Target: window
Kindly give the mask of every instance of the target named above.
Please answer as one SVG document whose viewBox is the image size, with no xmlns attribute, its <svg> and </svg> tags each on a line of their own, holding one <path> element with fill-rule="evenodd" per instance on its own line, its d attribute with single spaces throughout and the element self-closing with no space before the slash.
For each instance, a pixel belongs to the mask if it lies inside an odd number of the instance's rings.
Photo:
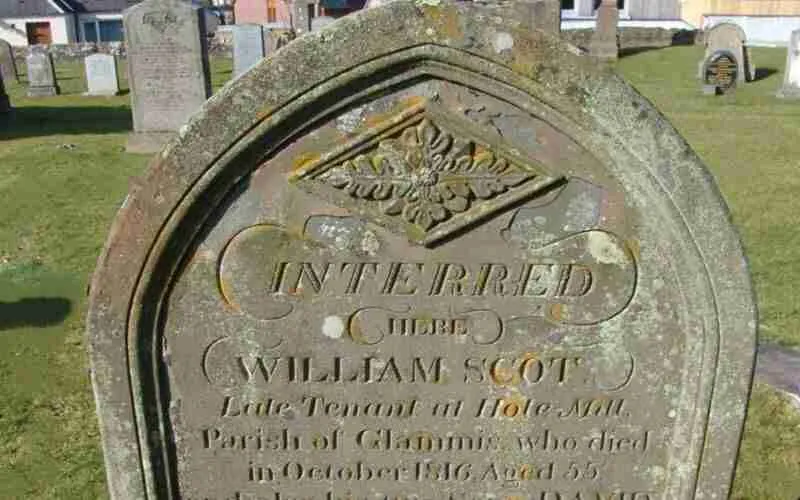
<svg viewBox="0 0 800 500">
<path fill-rule="evenodd" d="M 267 22 L 277 22 L 277 11 L 276 0 L 267 0 Z"/>
<path fill-rule="evenodd" d="M 97 24 L 93 21 L 91 22 L 86 22 L 82 23 L 83 28 L 84 42 L 98 42 Z"/>
<path fill-rule="evenodd" d="M 51 30 L 49 22 L 34 22 L 30 23 L 26 23 L 26 32 L 29 45 L 48 45 L 52 43 L 52 39 Z"/>
<path fill-rule="evenodd" d="M 561 0 L 561 9 L 564 10 L 574 10 L 575 8 L 575 0 Z"/>
<path fill-rule="evenodd" d="M 103 42 L 113 42 L 122 41 L 124 37 L 123 34 L 123 24 L 121 20 L 98 21 L 99 29 L 99 40 Z"/>
<path fill-rule="evenodd" d="M 100 20 L 92 19 L 81 23 L 84 42 L 117 42 L 124 40 L 124 32 L 122 20 Z"/>
</svg>

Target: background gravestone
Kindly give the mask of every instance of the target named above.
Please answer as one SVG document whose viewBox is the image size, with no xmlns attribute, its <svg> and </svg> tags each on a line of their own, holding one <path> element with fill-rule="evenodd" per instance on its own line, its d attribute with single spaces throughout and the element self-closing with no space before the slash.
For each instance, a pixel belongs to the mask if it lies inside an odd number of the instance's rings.
<svg viewBox="0 0 800 500">
<path fill-rule="evenodd" d="M 19 82 L 19 76 L 12 46 L 7 41 L 0 39 L 0 75 L 7 81 L 14 81 Z"/>
<path fill-rule="evenodd" d="M 11 107 L 9 98 L 5 90 L 5 88 L 2 75 L 0 75 L 0 114 L 4 114 L 11 111 Z"/>
<path fill-rule="evenodd" d="M 127 151 L 145 153 L 158 151 L 200 107 L 211 94 L 211 87 L 205 38 L 204 17 L 201 10 L 179 0 L 147 0 L 125 11 L 124 17 L 125 33 L 128 55 L 128 70 L 133 116 L 134 131 L 128 138 Z"/>
<path fill-rule="evenodd" d="M 800 29 L 792 32 L 790 40 L 787 47 L 787 53 L 783 84 L 777 95 L 783 98 L 800 98 Z"/>
<path fill-rule="evenodd" d="M 28 97 L 34 97 L 55 96 L 61 92 L 57 82 L 52 56 L 44 49 L 34 47 L 26 58 L 28 81 Z"/>
<path fill-rule="evenodd" d="M 287 44 L 294 39 L 294 32 L 290 29 L 276 28 L 264 29 L 264 47 L 265 55 L 269 55 Z"/>
<path fill-rule="evenodd" d="M 237 77 L 245 72 L 262 60 L 265 55 L 265 45 L 262 25 L 253 24 L 233 25 L 233 51 L 234 65 L 233 76 Z"/>
<path fill-rule="evenodd" d="M 597 10 L 596 26 L 590 44 L 589 50 L 590 54 L 598 58 L 606 60 L 616 60 L 618 56 L 618 31 L 619 13 L 617 0 L 603 0 Z"/>
<path fill-rule="evenodd" d="M 323 499 L 664 499 L 727 498 L 734 467 L 753 369 L 756 319 L 751 286 L 740 243 L 712 177 L 688 145 L 650 103 L 613 72 L 544 31 L 524 28 L 512 6 L 399 1 L 339 19 L 320 36 L 301 37 L 226 87 L 200 111 L 170 148 L 154 159 L 148 177 L 126 197 L 93 278 L 88 323 L 93 376 L 112 498 Z"/>
<path fill-rule="evenodd" d="M 334 22 L 335 20 L 334 18 L 327 16 L 318 16 L 311 19 L 311 31 L 316 31 L 324 28 Z"/>
<path fill-rule="evenodd" d="M 105 54 L 93 54 L 85 57 L 85 66 L 86 78 L 88 90 L 86 95 L 95 96 L 111 96 L 119 94 L 119 84 L 117 60 L 113 55 Z"/>
<path fill-rule="evenodd" d="M 705 77 L 702 70 L 706 61 L 710 59 L 713 54 L 719 51 L 728 51 L 732 53 L 740 68 L 737 78 L 738 83 L 742 83 L 755 78 L 755 67 L 753 64 L 749 49 L 746 45 L 746 36 L 742 28 L 735 24 L 731 23 L 721 23 L 712 27 L 705 35 L 704 41 L 705 49 L 704 59 L 700 64 L 700 79 Z"/>
</svg>

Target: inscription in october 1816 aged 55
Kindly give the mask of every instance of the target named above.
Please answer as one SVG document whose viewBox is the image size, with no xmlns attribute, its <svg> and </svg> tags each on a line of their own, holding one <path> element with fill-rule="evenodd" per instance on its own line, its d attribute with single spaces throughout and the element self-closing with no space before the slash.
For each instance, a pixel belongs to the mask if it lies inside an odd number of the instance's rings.
<svg viewBox="0 0 800 500">
<path fill-rule="evenodd" d="M 657 111 L 615 75 L 572 53 L 555 38 L 514 21 L 509 6 L 427 5 L 399 1 L 349 17 L 289 45 L 233 83 L 209 103 L 156 162 L 148 181 L 131 194 L 120 214 L 93 281 L 90 321 L 94 382 L 104 434 L 109 485 L 113 498 L 180 498 L 196 500 L 391 500 L 405 499 L 647 500 L 727 496 L 749 387 L 755 317 L 743 257 L 723 205 L 704 167 Z M 335 56 L 323 35 L 337 40 Z"/>
</svg>

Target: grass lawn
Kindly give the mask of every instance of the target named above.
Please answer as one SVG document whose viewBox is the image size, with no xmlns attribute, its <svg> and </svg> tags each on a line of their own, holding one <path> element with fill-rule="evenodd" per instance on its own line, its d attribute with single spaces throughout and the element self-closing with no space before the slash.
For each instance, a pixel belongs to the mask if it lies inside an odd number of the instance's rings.
<svg viewBox="0 0 800 500">
<path fill-rule="evenodd" d="M 59 64 L 58 71 L 64 96 L 36 100 L 24 98 L 24 86 L 6 81 L 17 114 L 11 126 L 0 122 L 0 353 L 0 499 L 106 499 L 103 470 L 83 338 L 86 285 L 114 214 L 127 192 L 130 179 L 143 173 L 148 157 L 124 153 L 125 136 L 131 127 L 128 96 L 90 98 L 79 95 L 84 89 L 81 64 Z M 765 77 L 740 89 L 733 97 L 704 98 L 693 75 L 702 52 L 695 47 L 680 47 L 631 55 L 620 62 L 620 71 L 670 118 L 714 172 L 743 235 L 759 296 L 762 338 L 790 345 L 800 345 L 800 306 L 792 285 L 800 280 L 800 236 L 793 216 L 800 208 L 800 104 L 773 97 L 782 80 L 785 51 L 776 49 L 755 50 L 755 63 L 768 70 Z M 758 386 L 753 396 L 734 494 L 738 500 L 797 500 L 800 495 L 800 416 L 769 388 Z M 219 87 L 230 77 L 231 61 L 219 60 L 213 63 L 214 86 Z"/>
</svg>

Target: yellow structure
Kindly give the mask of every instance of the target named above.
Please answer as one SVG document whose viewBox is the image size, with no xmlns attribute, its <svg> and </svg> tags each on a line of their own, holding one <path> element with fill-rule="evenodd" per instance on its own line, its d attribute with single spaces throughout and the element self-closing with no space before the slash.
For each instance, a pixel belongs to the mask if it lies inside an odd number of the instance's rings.
<svg viewBox="0 0 800 500">
<path fill-rule="evenodd" d="M 800 16 L 800 0 L 683 0 L 681 7 L 681 17 L 686 21 L 697 27 L 701 25 L 703 15 L 739 15 L 762 16 Z"/>
</svg>

